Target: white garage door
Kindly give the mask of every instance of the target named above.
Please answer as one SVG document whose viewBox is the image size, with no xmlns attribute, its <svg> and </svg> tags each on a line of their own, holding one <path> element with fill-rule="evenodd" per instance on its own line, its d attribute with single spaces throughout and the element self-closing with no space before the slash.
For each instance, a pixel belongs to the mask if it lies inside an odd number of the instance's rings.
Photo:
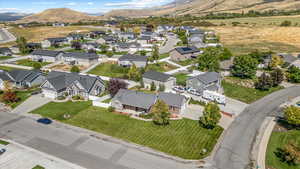
<svg viewBox="0 0 300 169">
<path fill-rule="evenodd" d="M 43 92 L 44 96 L 50 98 L 55 99 L 56 97 L 56 92 L 48 90 L 43 90 Z"/>
</svg>

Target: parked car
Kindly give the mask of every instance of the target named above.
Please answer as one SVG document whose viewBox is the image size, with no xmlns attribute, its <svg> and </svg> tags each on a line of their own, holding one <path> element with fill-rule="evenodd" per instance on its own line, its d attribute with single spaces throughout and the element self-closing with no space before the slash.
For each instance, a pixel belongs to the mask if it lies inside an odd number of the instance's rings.
<svg viewBox="0 0 300 169">
<path fill-rule="evenodd" d="M 193 94 L 191 95 L 201 96 L 201 94 L 194 89 L 188 89 L 188 93 Z"/>
<path fill-rule="evenodd" d="M 47 125 L 52 123 L 52 120 L 48 118 L 41 118 L 37 120 L 38 123 L 47 124 Z"/>
<path fill-rule="evenodd" d="M 181 93 L 185 92 L 185 88 L 180 86 L 174 86 L 173 89 L 175 91 Z"/>
<path fill-rule="evenodd" d="M 6 152 L 6 149 L 2 148 L 1 150 L 0 148 L 0 155 L 1 155 Z"/>
</svg>

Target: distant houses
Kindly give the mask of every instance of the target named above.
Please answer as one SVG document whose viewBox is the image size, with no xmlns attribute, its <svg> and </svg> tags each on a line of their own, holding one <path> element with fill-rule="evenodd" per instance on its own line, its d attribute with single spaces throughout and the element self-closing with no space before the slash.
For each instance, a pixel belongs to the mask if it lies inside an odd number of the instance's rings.
<svg viewBox="0 0 300 169">
<path fill-rule="evenodd" d="M 53 62 L 57 61 L 61 59 L 64 53 L 65 52 L 60 51 L 44 50 L 34 50 L 31 54 L 30 52 L 30 57 L 33 61 L 46 62 Z"/>
<path fill-rule="evenodd" d="M 176 61 L 182 61 L 193 58 L 195 58 L 202 52 L 199 49 L 193 46 L 189 47 L 177 47 L 170 52 L 170 54 L 171 60 Z"/>
<path fill-rule="evenodd" d="M 11 56 L 12 54 L 11 48 L 10 50 L 8 47 L 1 47 L 0 50 L 0 56 Z"/>
<path fill-rule="evenodd" d="M 86 66 L 97 63 L 99 56 L 95 53 L 77 52 L 67 52 L 63 54 L 62 59 L 65 63 L 72 65 L 88 65 Z"/>
<path fill-rule="evenodd" d="M 70 44 L 70 40 L 68 38 L 64 37 L 59 37 L 55 38 L 49 38 L 41 42 L 43 48 L 48 48 L 52 46 L 62 46 L 68 44 Z"/>
</svg>

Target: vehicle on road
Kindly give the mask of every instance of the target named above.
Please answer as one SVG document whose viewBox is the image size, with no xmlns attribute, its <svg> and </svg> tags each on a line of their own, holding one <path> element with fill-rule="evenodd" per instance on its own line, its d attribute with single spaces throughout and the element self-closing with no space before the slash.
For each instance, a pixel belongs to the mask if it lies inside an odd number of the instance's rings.
<svg viewBox="0 0 300 169">
<path fill-rule="evenodd" d="M 1 149 L 0 150 L 0 155 L 4 154 L 6 151 L 7 150 L 3 148 Z"/>
<path fill-rule="evenodd" d="M 52 123 L 52 120 L 48 118 L 41 118 L 37 120 L 38 123 L 47 124 L 47 125 Z"/>
</svg>

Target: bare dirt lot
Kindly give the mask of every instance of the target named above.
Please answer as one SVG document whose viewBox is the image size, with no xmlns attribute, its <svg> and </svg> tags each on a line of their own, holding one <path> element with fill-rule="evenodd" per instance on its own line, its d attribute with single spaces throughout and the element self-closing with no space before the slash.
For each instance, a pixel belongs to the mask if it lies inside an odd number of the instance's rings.
<svg viewBox="0 0 300 169">
<path fill-rule="evenodd" d="M 70 71 L 72 67 L 72 65 L 64 64 L 60 64 L 56 65 L 49 68 L 53 70 L 64 71 Z M 78 65 L 77 66 L 79 67 L 80 71 L 84 70 L 88 68 L 88 66 Z"/>
</svg>

